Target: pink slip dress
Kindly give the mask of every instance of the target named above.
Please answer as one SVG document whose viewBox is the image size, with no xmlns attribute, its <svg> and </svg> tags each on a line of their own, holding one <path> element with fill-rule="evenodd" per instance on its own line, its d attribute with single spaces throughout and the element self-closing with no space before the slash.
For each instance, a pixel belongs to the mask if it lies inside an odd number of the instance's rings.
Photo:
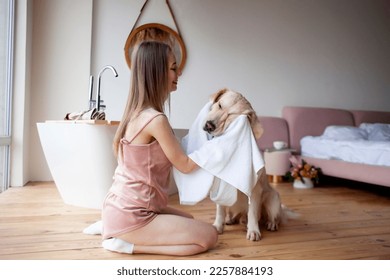
<svg viewBox="0 0 390 280">
<path fill-rule="evenodd" d="M 171 168 L 171 164 L 165 155 L 159 144 L 156 140 L 148 144 L 130 144 L 133 140 L 153 119 L 163 113 L 158 113 L 143 125 L 141 129 L 129 140 L 121 139 L 120 143 L 124 157 L 118 157 L 118 164 L 114 176 L 114 181 L 105 199 L 102 210 L 103 232 L 103 239 L 120 236 L 125 233 L 141 228 L 150 222 L 167 206 L 168 200 L 168 182 Z"/>
</svg>

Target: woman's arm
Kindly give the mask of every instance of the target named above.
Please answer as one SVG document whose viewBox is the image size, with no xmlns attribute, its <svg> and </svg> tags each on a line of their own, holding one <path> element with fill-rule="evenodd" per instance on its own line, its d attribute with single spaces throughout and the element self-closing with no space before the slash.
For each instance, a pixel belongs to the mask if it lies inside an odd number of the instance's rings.
<svg viewBox="0 0 390 280">
<path fill-rule="evenodd" d="M 146 132 L 156 139 L 159 143 L 166 156 L 176 169 L 183 173 L 189 173 L 197 169 L 198 165 L 189 158 L 184 152 L 180 144 L 177 140 L 169 123 L 165 115 L 160 115 L 153 119 L 145 128 Z"/>
</svg>

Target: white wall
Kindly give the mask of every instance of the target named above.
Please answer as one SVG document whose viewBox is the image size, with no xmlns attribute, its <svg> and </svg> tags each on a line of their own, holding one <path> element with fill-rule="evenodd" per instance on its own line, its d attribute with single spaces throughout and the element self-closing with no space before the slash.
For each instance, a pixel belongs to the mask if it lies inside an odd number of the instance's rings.
<svg viewBox="0 0 390 280">
<path fill-rule="evenodd" d="M 390 3 L 386 0 L 176 0 L 170 0 L 187 48 L 187 63 L 179 82 L 179 88 L 172 96 L 171 122 L 175 128 L 188 128 L 210 94 L 223 87 L 229 87 L 245 94 L 260 115 L 280 116 L 283 105 L 323 106 L 348 109 L 389 110 L 390 68 Z M 127 98 L 130 72 L 125 62 L 123 49 L 127 36 L 135 21 L 143 2 L 139 0 L 87 0 L 79 1 L 57 0 L 34 0 L 33 66 L 32 89 L 30 150 L 31 154 L 29 180 L 51 180 L 36 133 L 35 122 L 50 119 L 60 119 L 67 112 L 85 108 L 88 95 L 87 89 L 89 73 L 96 75 L 104 65 L 111 64 L 117 69 L 120 77 L 116 78 L 107 71 L 102 78 L 102 97 L 107 105 L 108 119 L 120 119 Z M 150 0 L 139 23 L 159 22 L 175 29 L 164 0 Z"/>
<path fill-rule="evenodd" d="M 259 114 L 279 116 L 284 105 L 325 106 L 352 109 L 390 110 L 390 55 L 390 22 L 389 1 L 373 0 L 220 0 L 170 0 L 188 51 L 188 60 L 177 91 L 172 96 L 172 110 L 171 119 L 173 126 L 183 128 L 189 127 L 196 114 L 206 101 L 209 95 L 222 87 L 230 87 L 245 94 L 252 103 Z M 107 112 L 114 119 L 120 118 L 128 92 L 129 72 L 124 60 L 123 47 L 128 33 L 136 19 L 143 1 L 115 1 L 115 5 L 110 0 L 95 0 L 94 25 L 93 68 L 95 72 L 104 64 L 111 63 L 117 67 L 121 78 L 117 80 L 110 77 L 105 78 L 107 89 L 102 93 L 109 104 Z M 140 24 L 157 21 L 164 23 L 175 29 L 164 0 L 151 0 L 144 12 Z"/>
<path fill-rule="evenodd" d="M 15 54 L 16 61 L 21 61 L 16 64 L 15 73 L 21 72 L 17 76 L 15 82 L 17 100 L 14 100 L 13 117 L 13 128 L 19 128 L 13 131 L 12 148 L 11 186 L 20 186 L 29 181 L 44 180 L 51 180 L 51 175 L 48 169 L 39 140 L 36 127 L 37 122 L 54 119 L 63 119 L 67 110 L 79 110 L 86 106 L 88 97 L 83 93 L 88 91 L 88 77 L 90 72 L 92 16 L 92 0 L 72 1 L 58 0 L 54 1 L 44 0 L 16 1 L 17 11 L 24 7 L 24 9 L 17 13 L 17 29 L 19 22 L 26 38 L 23 39 L 22 34 L 17 34 L 16 49 L 20 51 Z M 19 93 L 25 89 L 24 96 Z M 27 15 L 27 21 L 21 19 Z M 23 67 L 22 63 L 28 66 Z"/>
</svg>

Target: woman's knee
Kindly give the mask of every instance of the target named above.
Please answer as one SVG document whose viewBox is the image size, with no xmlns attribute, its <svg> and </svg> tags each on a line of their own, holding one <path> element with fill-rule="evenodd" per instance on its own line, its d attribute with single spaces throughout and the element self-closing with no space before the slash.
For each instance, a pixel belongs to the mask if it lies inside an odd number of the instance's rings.
<svg viewBox="0 0 390 280">
<path fill-rule="evenodd" d="M 202 240 L 205 248 L 206 247 L 208 249 L 214 248 L 218 240 L 218 233 L 216 229 L 212 225 L 208 225 L 207 230 L 206 228 L 203 232 Z"/>
</svg>

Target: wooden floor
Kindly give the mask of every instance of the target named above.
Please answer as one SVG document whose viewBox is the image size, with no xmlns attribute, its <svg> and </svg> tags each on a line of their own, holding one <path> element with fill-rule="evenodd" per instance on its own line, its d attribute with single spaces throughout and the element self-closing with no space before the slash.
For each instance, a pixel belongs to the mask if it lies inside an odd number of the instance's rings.
<svg viewBox="0 0 390 280">
<path fill-rule="evenodd" d="M 0 194 L 0 259 L 44 259 L 71 260 L 88 259 L 92 260 L 111 259 L 219 259 L 268 259 L 324 260 L 353 259 L 390 259 L 390 193 L 388 188 L 371 190 L 370 186 L 340 185 L 336 184 L 317 187 L 307 190 L 298 190 L 293 188 L 290 183 L 282 183 L 275 186 L 282 196 L 283 203 L 301 215 L 300 219 L 291 221 L 276 232 L 262 231 L 263 239 L 257 243 L 245 240 L 245 229 L 243 225 L 226 226 L 225 234 L 220 235 L 217 247 L 209 252 L 185 258 L 179 257 L 147 255 L 128 255 L 110 252 L 101 248 L 101 240 L 99 236 L 93 236 L 82 234 L 83 229 L 100 218 L 100 211 L 64 205 L 53 183 L 33 183 L 23 188 L 12 188 Z M 178 205 L 178 197 L 175 195 L 170 198 L 170 203 L 193 214 L 198 219 L 211 223 L 214 219 L 215 205 L 207 200 L 192 207 Z"/>
</svg>

